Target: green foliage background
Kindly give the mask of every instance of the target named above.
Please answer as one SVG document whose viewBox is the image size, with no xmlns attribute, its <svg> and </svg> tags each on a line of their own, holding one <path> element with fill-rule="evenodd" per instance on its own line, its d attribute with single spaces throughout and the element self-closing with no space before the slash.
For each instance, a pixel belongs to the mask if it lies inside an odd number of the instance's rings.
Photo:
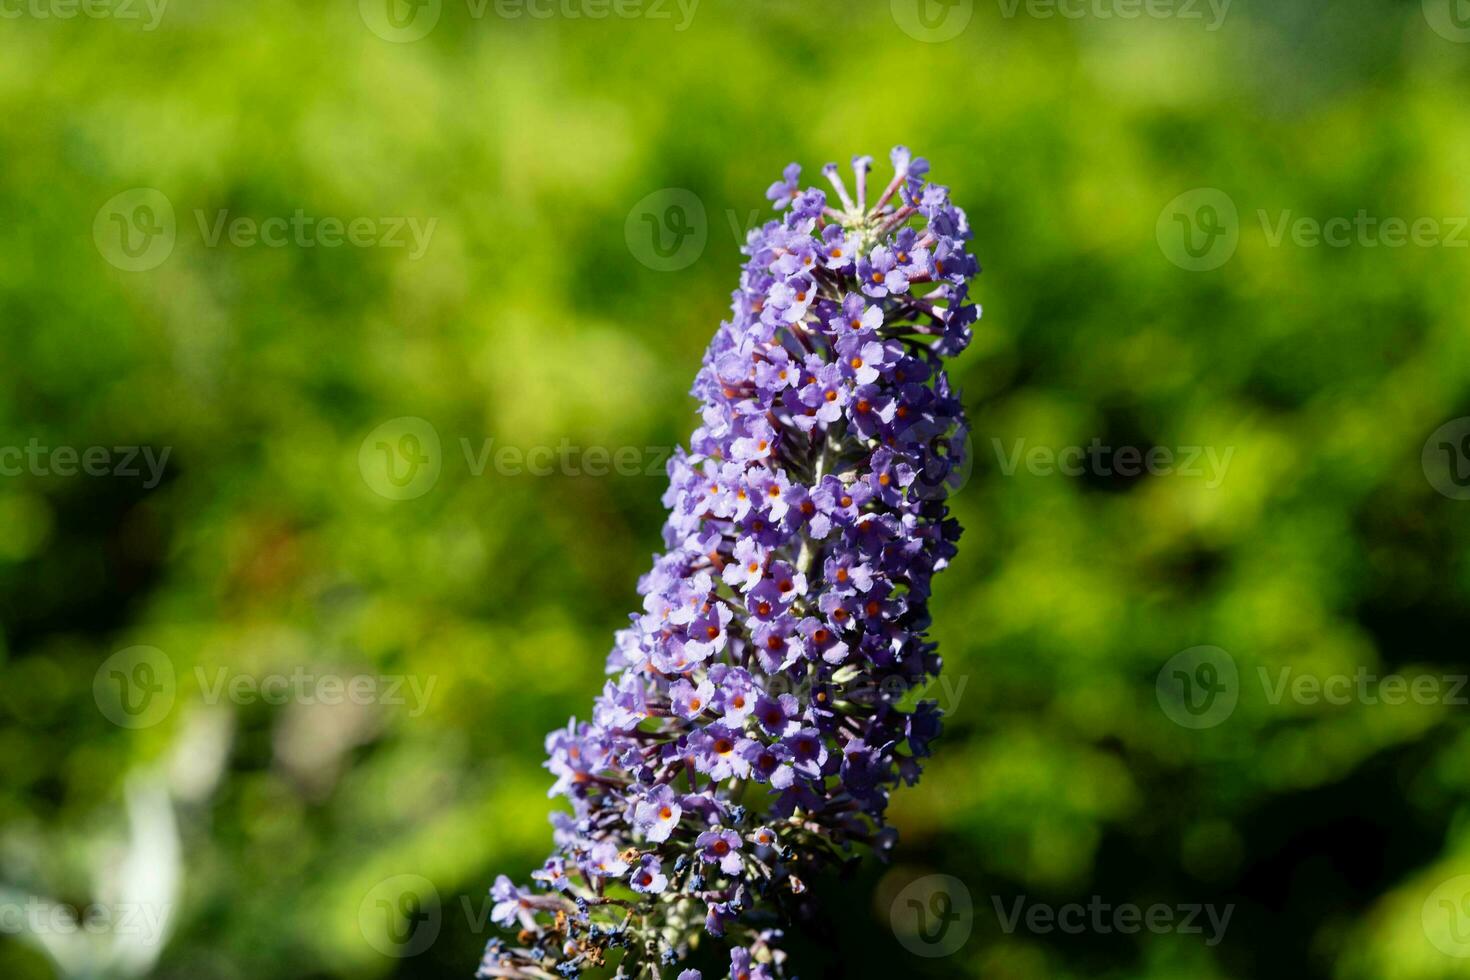
<svg viewBox="0 0 1470 980">
<path fill-rule="evenodd" d="M 1036 17 L 981 0 L 966 31 L 944 44 L 911 39 L 883 3 L 702 0 L 684 31 L 671 19 L 476 16 L 453 0 L 424 40 L 392 44 L 368 30 L 356 4 L 173 0 L 153 32 L 119 20 L 0 19 L 0 432 L 4 445 L 171 447 L 165 481 L 25 474 L 0 481 L 0 884 L 84 905 L 125 835 L 124 786 L 152 780 L 173 797 L 184 869 L 168 946 L 150 975 L 168 978 L 468 977 L 478 958 L 482 893 L 499 870 L 521 879 L 549 848 L 541 735 L 587 707 L 658 537 L 663 477 L 474 474 L 462 447 L 670 447 L 696 424 L 687 388 L 737 279 L 739 237 L 780 168 L 912 145 L 971 214 L 986 318 L 954 371 L 974 422 L 974 471 L 953 504 L 967 531 L 957 564 L 938 581 L 934 628 L 958 697 L 925 780 L 896 797 L 897 863 L 819 886 L 801 976 L 1440 978 L 1470 975 L 1470 963 L 1435 946 L 1434 890 L 1470 869 L 1470 735 L 1461 706 L 1271 702 L 1258 675 L 1463 675 L 1470 667 L 1470 504 L 1435 492 L 1419 459 L 1430 432 L 1470 411 L 1469 250 L 1272 244 L 1278 216 L 1448 218 L 1470 214 L 1470 47 L 1436 34 L 1419 2 L 1237 2 L 1215 32 L 1207 20 Z M 297 670 L 433 679 L 427 711 L 209 703 L 195 670 L 259 676 Z M 209 246 L 200 226 L 225 208 L 232 216 L 413 216 L 437 221 L 429 249 Z M 1004 932 L 995 910 L 1028 903 L 1234 904 L 1225 937 Z M 1016 448 L 1086 446 L 1095 438 L 1110 446 L 1208 447 L 1231 456 L 1218 486 L 1201 476 L 1075 477 L 1001 465 Z M 932 872 L 958 876 L 975 898 L 974 934 L 953 957 L 914 958 L 892 936 L 888 902 L 909 879 Z M 93 701 L 93 674 L 113 652 L 139 643 L 163 650 L 178 671 L 178 701 L 163 723 L 135 731 L 112 725 Z M 99 207 L 129 187 L 157 188 L 178 212 L 176 248 L 157 269 L 126 273 L 105 261 L 90 233 Z M 1239 706 L 1215 728 L 1186 730 L 1161 711 L 1154 684 L 1168 658 L 1199 644 L 1224 648 L 1239 667 Z M 405 415 L 429 420 L 443 441 L 441 478 L 417 500 L 385 500 L 362 477 L 358 448 L 375 426 Z M 1239 250 L 1221 269 L 1191 273 L 1168 260 L 1155 229 L 1170 200 L 1201 186 L 1222 189 L 1239 208 Z M 688 188 L 706 208 L 707 247 L 689 267 L 665 273 L 639 263 L 623 235 L 631 207 L 659 188 Z M 384 957 L 364 935 L 359 908 L 376 883 L 401 873 L 427 877 L 443 902 L 438 941 L 412 958 Z M 0 976 L 24 980 L 58 975 L 32 944 L 0 935 Z"/>
</svg>

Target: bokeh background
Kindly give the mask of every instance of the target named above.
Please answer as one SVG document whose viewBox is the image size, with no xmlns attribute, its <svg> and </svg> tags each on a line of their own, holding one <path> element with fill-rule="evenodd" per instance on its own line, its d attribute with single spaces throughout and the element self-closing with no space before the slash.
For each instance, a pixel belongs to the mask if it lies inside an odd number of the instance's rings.
<svg viewBox="0 0 1470 980">
<path fill-rule="evenodd" d="M 762 192 L 782 168 L 913 146 L 972 216 L 986 317 L 954 371 L 973 421 L 973 469 L 952 503 L 967 530 L 959 559 L 937 584 L 934 632 L 946 656 L 948 728 L 922 784 L 896 795 L 897 860 L 815 885 L 818 912 L 797 943 L 800 976 L 1437 979 L 1470 975 L 1470 691 L 1470 489 L 1470 231 L 1470 9 L 1458 0 L 1311 0 L 1054 7 L 1007 0 L 711 0 L 523 7 L 508 0 L 134 3 L 77 10 L 62 0 L 7 0 L 0 28 L 0 596 L 0 975 L 9 978 L 467 978 L 487 937 L 485 890 L 499 871 L 523 879 L 550 847 L 541 735 L 587 707 L 659 536 L 662 455 L 696 424 L 688 386 L 736 281 L 743 229 L 768 214 Z M 1224 931 L 1149 930 L 1005 928 L 1016 905 L 1059 911 L 1068 904 L 1232 910 Z M 959 880 L 974 910 L 944 957 L 909 952 L 900 892 L 934 874 Z M 1129 476 L 1106 454 L 1068 474 L 1045 460 L 1093 444 L 1173 459 Z M 296 214 L 359 223 L 361 245 L 278 231 Z M 1327 245 L 1309 230 L 1339 216 L 1356 224 Z M 1383 703 L 1385 677 L 1433 694 Z M 311 698 L 363 676 L 369 697 Z M 1330 704 L 1311 684 L 1356 679 Z M 115 916 L 72 931 L 69 915 Z"/>
</svg>

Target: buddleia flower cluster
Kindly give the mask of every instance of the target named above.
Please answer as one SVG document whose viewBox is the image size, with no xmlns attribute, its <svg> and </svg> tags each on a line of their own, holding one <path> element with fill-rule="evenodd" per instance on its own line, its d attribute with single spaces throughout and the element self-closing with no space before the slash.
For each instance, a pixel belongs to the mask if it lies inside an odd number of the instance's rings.
<svg viewBox="0 0 1470 980">
<path fill-rule="evenodd" d="M 960 531 L 943 502 L 964 462 L 965 418 L 940 362 L 966 348 L 979 312 L 967 292 L 979 265 L 966 251 L 969 223 L 943 186 L 927 182 L 928 163 L 900 146 L 891 152 L 894 175 L 869 203 L 871 157 L 855 158 L 852 194 L 834 164 L 823 169 L 835 195 L 800 186 L 800 166 L 792 164 L 766 194 L 781 216 L 748 235 L 742 280 L 694 384 L 702 422 L 669 464 L 664 550 L 638 585 L 644 607 L 618 635 L 592 715 L 547 736 L 553 795 L 569 799 L 572 811 L 554 814 L 556 852 L 523 888 L 501 875 L 492 889 L 493 920 L 516 935 L 489 943 L 478 976 L 548 978 L 614 965 L 619 977 L 701 977 L 683 966 L 691 952 L 718 943 L 717 961 L 733 980 L 783 977 L 782 929 L 813 876 L 869 847 L 885 853 L 897 836 L 883 821 L 890 794 L 900 782 L 913 783 L 941 725 L 938 707 L 916 695 L 942 665 L 927 635 L 931 578 L 951 560 Z"/>
</svg>

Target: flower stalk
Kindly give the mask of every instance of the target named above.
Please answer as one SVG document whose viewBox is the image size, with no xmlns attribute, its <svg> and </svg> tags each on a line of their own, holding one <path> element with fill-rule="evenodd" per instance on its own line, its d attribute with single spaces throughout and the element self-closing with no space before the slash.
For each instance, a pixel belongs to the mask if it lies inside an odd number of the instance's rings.
<svg viewBox="0 0 1470 980">
<path fill-rule="evenodd" d="M 525 889 L 501 875 L 492 889 L 494 922 L 516 932 L 516 942 L 490 941 L 478 977 L 549 978 L 616 964 L 618 977 L 661 977 L 705 943 L 728 945 L 730 980 L 766 980 L 786 974 L 780 927 L 814 876 L 870 847 L 885 856 L 897 837 L 883 819 L 892 789 L 916 781 L 940 724 L 938 705 L 909 696 L 940 671 L 941 659 L 926 635 L 931 580 L 953 557 L 960 530 L 944 506 L 967 442 L 965 417 L 941 362 L 965 349 L 979 312 L 967 293 L 979 264 L 966 252 L 969 224 L 944 187 L 926 182 L 928 163 L 899 146 L 890 154 L 895 176 L 868 208 L 869 157 L 854 158 L 856 201 L 833 165 L 824 168 L 841 210 L 819 189 L 799 187 L 800 167 L 792 164 L 766 194 L 782 217 L 750 232 L 740 286 L 694 383 L 702 423 L 669 464 L 664 551 L 638 585 L 644 606 L 617 635 L 605 685 L 590 718 L 547 736 L 548 766 L 573 810 L 552 815 L 556 850 Z M 685 968 L 678 980 L 698 980 L 700 972 Z"/>
</svg>

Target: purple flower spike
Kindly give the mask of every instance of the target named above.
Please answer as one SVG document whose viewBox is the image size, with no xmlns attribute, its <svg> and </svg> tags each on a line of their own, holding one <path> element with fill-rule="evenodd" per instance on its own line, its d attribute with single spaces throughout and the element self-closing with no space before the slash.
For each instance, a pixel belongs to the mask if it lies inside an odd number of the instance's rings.
<svg viewBox="0 0 1470 980">
<path fill-rule="evenodd" d="M 547 736 L 548 768 L 572 811 L 552 814 L 556 853 L 532 875 L 533 891 L 500 876 L 492 889 L 494 922 L 517 932 L 517 946 L 497 939 L 488 946 L 479 976 L 543 979 L 612 965 L 624 976 L 672 976 L 691 949 L 703 942 L 729 949 L 729 980 L 773 980 L 788 974 L 773 916 L 791 916 L 808 881 L 863 846 L 886 860 L 897 840 L 884 818 L 892 790 L 917 779 L 942 725 L 937 705 L 904 698 L 937 674 L 941 661 L 925 634 L 932 577 L 953 559 L 960 531 L 943 499 L 966 443 L 964 412 L 942 363 L 965 348 L 979 314 L 968 293 L 979 266 L 967 250 L 969 222 L 942 186 L 927 183 L 928 163 L 900 146 L 891 153 L 894 175 L 869 207 L 870 156 L 854 157 L 855 202 L 834 166 L 824 168 L 841 211 L 819 189 L 800 187 L 795 163 L 766 192 L 780 216 L 750 234 L 738 292 L 694 382 L 701 424 L 670 461 L 663 552 L 639 584 L 643 607 L 616 636 L 606 683 L 589 716 Z M 698 971 L 684 969 L 677 980 L 701 980 Z"/>
</svg>

